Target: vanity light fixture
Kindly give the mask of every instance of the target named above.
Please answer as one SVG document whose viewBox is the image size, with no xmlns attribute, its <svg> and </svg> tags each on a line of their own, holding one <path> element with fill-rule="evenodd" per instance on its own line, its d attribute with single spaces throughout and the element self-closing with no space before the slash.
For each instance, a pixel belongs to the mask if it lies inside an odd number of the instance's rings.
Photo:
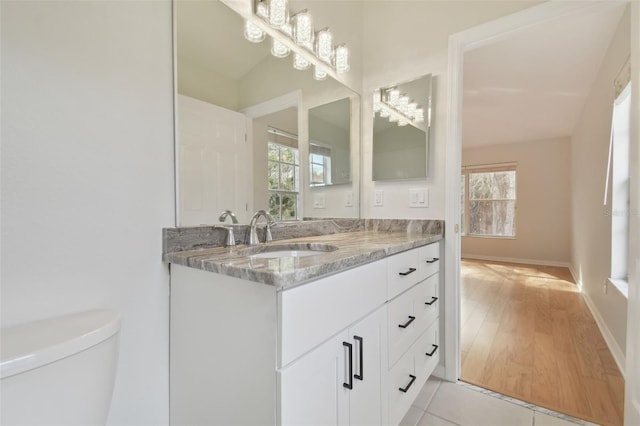
<svg viewBox="0 0 640 426">
<path fill-rule="evenodd" d="M 327 27 L 314 33 L 313 16 L 305 9 L 289 17 L 288 0 L 254 0 L 254 14 L 245 21 L 244 35 L 247 40 L 254 43 L 262 42 L 268 34 L 272 36 L 271 47 L 272 55 L 279 58 L 287 57 L 293 49 L 293 67 L 299 70 L 309 69 L 313 65 L 315 79 L 324 80 L 328 75 L 343 74 L 349 71 L 349 50 L 343 43 L 334 47 L 332 33 Z M 272 30 L 276 30 L 280 38 L 276 36 Z"/>
<path fill-rule="evenodd" d="M 391 122 L 397 122 L 399 126 L 405 126 L 410 123 L 420 123 L 424 122 L 424 110 L 419 106 L 405 94 L 401 94 L 396 87 L 386 89 L 376 90 L 373 94 L 373 114 L 379 113 L 380 117 L 387 118 Z"/>
</svg>

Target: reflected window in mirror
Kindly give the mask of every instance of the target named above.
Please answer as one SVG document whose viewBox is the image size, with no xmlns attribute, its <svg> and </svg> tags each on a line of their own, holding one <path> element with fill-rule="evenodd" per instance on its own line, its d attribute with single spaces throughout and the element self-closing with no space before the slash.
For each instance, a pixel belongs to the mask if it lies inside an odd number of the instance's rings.
<svg viewBox="0 0 640 426">
<path fill-rule="evenodd" d="M 310 147 L 310 183 L 312 186 L 319 185 L 332 185 L 331 176 L 331 146 L 324 146 L 311 140 Z"/>
<path fill-rule="evenodd" d="M 290 138 L 291 144 L 297 146 L 297 137 L 275 129 L 269 129 L 268 154 L 268 179 L 269 211 L 273 218 L 280 221 L 298 220 L 299 204 L 300 172 L 299 151 L 295 147 L 275 142 L 273 136 L 277 136 L 279 140 Z"/>
<path fill-rule="evenodd" d="M 351 98 L 344 98 L 309 109 L 309 136 L 310 140 L 309 151 L 310 186 L 325 186 L 351 183 L 351 144 L 350 140 L 351 132 Z"/>
<path fill-rule="evenodd" d="M 372 176 L 374 181 L 422 179 L 426 178 L 428 173 L 428 153 L 430 126 L 431 104 L 431 91 L 432 79 L 431 74 L 406 82 L 374 91 L 373 152 Z M 422 113 L 416 115 L 416 110 Z"/>
</svg>

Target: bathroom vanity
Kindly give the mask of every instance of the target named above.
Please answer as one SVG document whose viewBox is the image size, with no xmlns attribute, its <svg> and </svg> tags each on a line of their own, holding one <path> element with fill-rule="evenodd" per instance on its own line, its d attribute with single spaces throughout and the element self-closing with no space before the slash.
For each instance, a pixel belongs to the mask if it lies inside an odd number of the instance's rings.
<svg viewBox="0 0 640 426">
<path fill-rule="evenodd" d="M 199 424 L 399 424 L 439 360 L 440 234 L 421 233 L 359 231 L 284 240 L 258 246 L 227 248 L 221 247 L 164 254 L 165 260 L 171 263 L 171 424 Z M 287 247 L 325 250 L 302 257 L 286 255 Z M 268 255 L 272 249 L 281 254 Z"/>
</svg>

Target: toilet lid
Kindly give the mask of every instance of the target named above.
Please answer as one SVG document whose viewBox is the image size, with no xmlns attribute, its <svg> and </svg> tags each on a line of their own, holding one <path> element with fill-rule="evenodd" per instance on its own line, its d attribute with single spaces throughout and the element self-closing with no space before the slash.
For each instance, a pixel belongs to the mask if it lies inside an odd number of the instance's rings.
<svg viewBox="0 0 640 426">
<path fill-rule="evenodd" d="M 89 348 L 105 340 L 119 332 L 121 324 L 121 317 L 119 313 L 111 310 L 94 310 L 3 328 L 0 331 L 0 380 L 8 377 L 51 363 Z"/>
</svg>

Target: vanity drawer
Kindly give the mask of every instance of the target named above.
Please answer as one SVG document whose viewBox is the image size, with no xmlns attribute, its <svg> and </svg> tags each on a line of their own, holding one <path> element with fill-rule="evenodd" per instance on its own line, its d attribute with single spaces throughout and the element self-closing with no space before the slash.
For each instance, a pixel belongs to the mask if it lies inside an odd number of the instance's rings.
<svg viewBox="0 0 640 426">
<path fill-rule="evenodd" d="M 424 333 L 418 340 L 413 348 L 415 363 L 416 375 L 422 377 L 429 377 L 439 362 L 440 351 L 439 342 L 439 334 L 438 330 L 439 324 L 436 320 Z"/>
<path fill-rule="evenodd" d="M 393 368 L 389 371 L 388 382 L 388 393 L 389 425 L 398 425 L 401 421 L 416 398 L 426 379 L 415 375 L 414 354 L 410 352 L 403 356 Z"/>
<path fill-rule="evenodd" d="M 420 254 L 419 249 L 413 249 L 392 256 L 387 259 L 388 265 L 388 300 L 394 299 L 394 297 L 408 289 L 425 278 L 426 268 L 420 266 Z"/>
<path fill-rule="evenodd" d="M 396 298 L 389 303 L 388 314 L 388 329 L 389 363 L 390 368 L 403 355 L 422 333 L 426 329 L 428 320 L 427 315 L 429 311 L 423 308 L 426 299 L 431 300 L 430 291 L 433 283 L 429 280 L 425 280 L 407 291 Z"/>
<path fill-rule="evenodd" d="M 386 300 L 386 283 L 384 278 L 387 272 L 385 259 L 375 262 L 289 289 L 278 292 L 278 321 L 279 349 L 278 366 L 283 367 L 337 333 L 384 304 Z"/>
<path fill-rule="evenodd" d="M 414 306 L 414 311 L 416 315 L 416 321 L 420 324 L 419 328 L 423 330 L 431 324 L 439 315 L 439 307 L 440 303 L 439 298 L 439 274 L 432 275 L 423 282 L 419 284 L 417 291 L 417 300 Z"/>
<path fill-rule="evenodd" d="M 417 249 L 419 253 L 419 267 L 421 270 L 421 276 L 427 277 L 439 271 L 440 261 L 440 243 L 436 242 L 419 248 Z"/>
</svg>

